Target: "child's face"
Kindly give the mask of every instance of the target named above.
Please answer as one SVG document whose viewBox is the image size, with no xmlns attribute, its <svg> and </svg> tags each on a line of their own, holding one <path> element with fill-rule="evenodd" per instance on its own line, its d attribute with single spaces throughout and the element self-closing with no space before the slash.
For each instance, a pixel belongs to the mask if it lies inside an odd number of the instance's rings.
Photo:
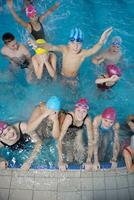
<svg viewBox="0 0 134 200">
<path fill-rule="evenodd" d="M 70 41 L 69 45 L 70 43 L 70 47 L 74 53 L 78 54 L 81 50 L 82 46 L 82 42 L 72 41 Z"/>
<path fill-rule="evenodd" d="M 110 128 L 114 123 L 114 121 L 109 119 L 103 118 L 102 119 L 102 126 L 105 128 Z"/>
</svg>

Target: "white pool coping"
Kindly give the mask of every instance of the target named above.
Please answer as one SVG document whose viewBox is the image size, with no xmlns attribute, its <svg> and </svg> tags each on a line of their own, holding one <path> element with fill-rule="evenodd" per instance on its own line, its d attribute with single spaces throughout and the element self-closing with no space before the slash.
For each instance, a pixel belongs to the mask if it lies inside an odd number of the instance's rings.
<svg viewBox="0 0 134 200">
<path fill-rule="evenodd" d="M 95 172 L 87 172 L 83 170 L 69 170 L 65 172 L 62 172 L 58 170 L 37 170 L 31 169 L 27 172 L 19 169 L 12 169 L 0 170 L 0 200 L 102 200 L 134 200 L 134 174 L 127 172 L 125 168 L 119 168 L 115 170 L 102 170 Z"/>
</svg>

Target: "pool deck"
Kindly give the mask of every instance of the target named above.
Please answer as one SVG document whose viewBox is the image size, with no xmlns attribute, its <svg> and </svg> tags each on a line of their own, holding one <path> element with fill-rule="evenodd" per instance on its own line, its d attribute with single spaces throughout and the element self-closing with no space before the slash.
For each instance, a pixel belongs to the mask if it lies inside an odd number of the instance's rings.
<svg viewBox="0 0 134 200">
<path fill-rule="evenodd" d="M 103 170 L 96 172 L 87 172 L 80 170 L 70 170 L 66 172 L 61 172 L 57 170 L 33 170 L 31 169 L 27 172 L 23 172 L 19 169 L 14 169 L 0 170 L 0 200 L 134 200 L 134 174 L 127 173 L 125 168 L 118 169 L 115 171 L 107 170 Z"/>
</svg>

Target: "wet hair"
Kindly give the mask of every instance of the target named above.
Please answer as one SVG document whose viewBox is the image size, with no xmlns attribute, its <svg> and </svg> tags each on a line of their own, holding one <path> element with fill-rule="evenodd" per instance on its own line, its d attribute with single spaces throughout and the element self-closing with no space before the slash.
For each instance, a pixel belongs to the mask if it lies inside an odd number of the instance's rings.
<svg viewBox="0 0 134 200">
<path fill-rule="evenodd" d="M 3 33 L 2 39 L 4 42 L 6 44 L 14 40 L 15 38 L 16 37 L 12 34 L 8 32 L 4 34 Z"/>
</svg>

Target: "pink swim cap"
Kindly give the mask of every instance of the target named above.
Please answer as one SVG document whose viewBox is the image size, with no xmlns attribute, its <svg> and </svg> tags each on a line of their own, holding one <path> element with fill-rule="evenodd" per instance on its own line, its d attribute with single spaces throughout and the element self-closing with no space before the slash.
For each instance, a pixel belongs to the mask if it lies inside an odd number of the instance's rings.
<svg viewBox="0 0 134 200">
<path fill-rule="evenodd" d="M 0 136 L 3 132 L 3 130 L 7 128 L 8 124 L 6 122 L 0 121 Z"/>
<path fill-rule="evenodd" d="M 116 117 L 116 112 L 114 108 L 110 107 L 109 107 L 105 109 L 102 114 L 102 118 L 103 118 L 115 121 Z"/>
<path fill-rule="evenodd" d="M 83 98 L 79 99 L 79 101 L 75 104 L 75 108 L 82 107 L 84 109 L 88 110 L 89 108 L 88 104 L 88 100 L 86 98 Z"/>
<path fill-rule="evenodd" d="M 28 7 L 27 5 L 26 12 L 27 17 L 29 17 L 30 18 L 35 16 L 37 12 L 35 8 L 31 5 L 29 5 Z"/>
<path fill-rule="evenodd" d="M 121 76 L 121 69 L 115 65 L 113 64 L 109 65 L 107 65 L 106 69 L 107 67 L 107 72 L 110 78 L 113 74 L 114 75 Z"/>
</svg>

